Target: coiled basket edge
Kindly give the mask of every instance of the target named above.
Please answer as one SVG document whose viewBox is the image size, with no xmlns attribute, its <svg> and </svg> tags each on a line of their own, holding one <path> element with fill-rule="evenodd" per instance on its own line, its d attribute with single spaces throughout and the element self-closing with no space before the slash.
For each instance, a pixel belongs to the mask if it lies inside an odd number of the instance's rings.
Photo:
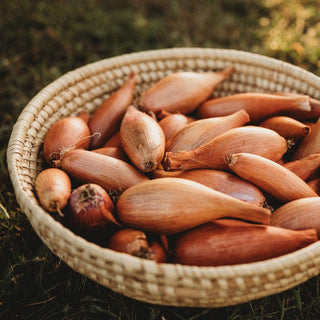
<svg viewBox="0 0 320 320">
<path fill-rule="evenodd" d="M 14 126 L 8 145 L 7 158 L 9 172 L 18 203 L 38 235 L 50 250 L 75 270 L 102 285 L 131 298 L 154 304 L 191 307 L 220 307 L 238 304 L 281 292 L 302 283 L 319 274 L 320 266 L 320 242 L 314 244 L 290 254 L 277 258 L 254 263 L 230 266 L 212 267 L 202 267 L 162 264 L 109 250 L 89 242 L 70 231 L 40 207 L 34 193 L 34 179 L 42 168 L 41 146 L 45 135 L 52 124 L 59 119 L 74 114 L 83 108 L 91 112 L 107 97 L 125 81 L 132 70 L 140 76 L 136 88 L 137 94 L 151 85 L 164 76 L 176 71 L 189 70 L 201 72 L 211 70 L 219 70 L 231 64 L 235 66 L 235 72 L 230 78 L 219 85 L 214 94 L 218 96 L 247 91 L 288 91 L 302 93 L 320 99 L 320 78 L 298 67 L 269 57 L 237 50 L 202 48 L 172 48 L 132 53 L 102 60 L 89 64 L 67 73 L 50 84 L 39 92 L 25 107 Z"/>
</svg>

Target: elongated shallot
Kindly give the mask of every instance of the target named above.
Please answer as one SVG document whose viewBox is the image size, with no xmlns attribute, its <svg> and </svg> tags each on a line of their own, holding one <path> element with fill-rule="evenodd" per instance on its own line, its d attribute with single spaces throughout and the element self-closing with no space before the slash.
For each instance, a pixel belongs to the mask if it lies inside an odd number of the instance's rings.
<svg viewBox="0 0 320 320">
<path fill-rule="evenodd" d="M 234 217 L 251 221 L 269 224 L 270 210 L 254 204 L 248 203 L 212 189 L 200 183 L 182 178 L 162 178 L 147 181 L 133 186 L 122 193 L 119 198 L 117 204 L 117 210 L 119 221 L 124 225 L 160 234 L 172 234 L 181 232 L 212 220 L 224 217 Z"/>
</svg>

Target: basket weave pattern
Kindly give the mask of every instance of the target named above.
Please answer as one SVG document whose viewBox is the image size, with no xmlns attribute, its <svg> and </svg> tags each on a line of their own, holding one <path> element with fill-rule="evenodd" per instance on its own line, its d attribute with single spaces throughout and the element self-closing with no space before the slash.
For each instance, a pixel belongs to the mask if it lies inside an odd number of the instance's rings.
<svg viewBox="0 0 320 320">
<path fill-rule="evenodd" d="M 103 60 L 79 68 L 66 74 L 43 89 L 28 103 L 15 124 L 9 141 L 7 155 L 9 171 L 18 202 L 36 232 L 49 249 L 76 271 L 115 291 L 136 299 L 156 304 L 195 307 L 221 307 L 245 302 L 280 292 L 293 287 L 320 273 L 320 243 L 316 243 L 306 248 L 278 258 L 254 263 L 232 266 L 210 267 L 199 267 L 168 264 L 160 264 L 102 248 L 76 235 L 57 221 L 40 207 L 34 193 L 34 179 L 42 169 L 43 161 L 41 149 L 44 136 L 52 124 L 59 119 L 77 113 L 81 108 L 92 112 L 116 89 L 124 83 L 131 71 L 137 72 L 139 78 L 136 88 L 136 96 L 164 76 L 177 71 L 193 71 L 202 72 L 212 70 L 219 70 L 231 64 L 235 66 L 235 73 L 215 90 L 214 95 L 219 96 L 248 91 L 286 91 L 304 93 L 320 100 L 320 78 L 302 69 L 274 59 L 250 53 L 235 50 L 191 48 L 176 48 L 133 53 Z"/>
</svg>

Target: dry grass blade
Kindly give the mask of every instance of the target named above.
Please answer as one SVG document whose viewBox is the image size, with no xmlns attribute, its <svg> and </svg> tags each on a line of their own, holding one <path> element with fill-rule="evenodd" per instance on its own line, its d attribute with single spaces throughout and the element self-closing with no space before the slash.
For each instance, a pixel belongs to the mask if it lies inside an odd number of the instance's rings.
<svg viewBox="0 0 320 320">
<path fill-rule="evenodd" d="M 6 209 L 2 204 L 1 202 L 0 205 L 0 210 L 2 214 L 4 217 L 4 218 L 9 219 L 10 219 L 10 216 Z"/>
</svg>

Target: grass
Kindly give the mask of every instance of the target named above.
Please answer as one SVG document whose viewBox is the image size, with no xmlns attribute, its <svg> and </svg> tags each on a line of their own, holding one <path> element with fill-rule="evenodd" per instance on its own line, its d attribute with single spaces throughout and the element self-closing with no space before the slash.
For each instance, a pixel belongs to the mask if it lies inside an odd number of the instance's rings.
<svg viewBox="0 0 320 320">
<path fill-rule="evenodd" d="M 319 2 L 315 0 L 290 0 L 290 7 L 285 0 L 206 0 L 172 0 L 103 0 L 37 1 L 12 0 L 0 2 L 0 32 L 1 36 L 0 57 L 0 122 L 0 319 L 122 319 L 159 319 L 163 320 L 180 319 L 198 320 L 205 319 L 226 319 L 230 320 L 255 319 L 320 319 L 320 292 L 319 277 L 315 277 L 303 284 L 279 294 L 235 306 L 223 308 L 182 308 L 152 305 L 125 297 L 99 285 L 74 271 L 52 254 L 39 239 L 17 204 L 6 165 L 6 150 L 12 127 L 21 111 L 31 98 L 45 86 L 66 72 L 91 62 L 125 53 L 161 48 L 191 46 L 239 49 L 263 54 L 289 62 L 320 75 L 320 29 Z"/>
</svg>

